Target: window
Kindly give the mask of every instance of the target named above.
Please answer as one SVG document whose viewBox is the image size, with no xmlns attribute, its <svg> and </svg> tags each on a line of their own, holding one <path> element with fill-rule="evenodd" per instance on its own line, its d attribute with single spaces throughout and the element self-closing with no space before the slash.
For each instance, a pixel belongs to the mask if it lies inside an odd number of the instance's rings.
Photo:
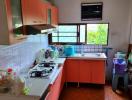
<svg viewBox="0 0 132 100">
<path fill-rule="evenodd" d="M 77 25 L 59 25 L 57 29 L 57 31 L 52 34 L 52 42 L 57 43 L 77 43 L 78 29 Z"/>
<path fill-rule="evenodd" d="M 88 44 L 94 44 L 107 45 L 108 39 L 108 30 L 109 26 L 108 23 L 104 23 L 102 24 L 76 24 L 70 25 L 72 24 L 68 25 L 59 25 L 56 30 L 57 31 L 55 31 L 50 35 L 49 36 L 50 40 L 50 44 L 55 44 L 53 43 L 58 44 L 83 44 L 81 43 L 85 44 L 83 43 Z"/>
</svg>

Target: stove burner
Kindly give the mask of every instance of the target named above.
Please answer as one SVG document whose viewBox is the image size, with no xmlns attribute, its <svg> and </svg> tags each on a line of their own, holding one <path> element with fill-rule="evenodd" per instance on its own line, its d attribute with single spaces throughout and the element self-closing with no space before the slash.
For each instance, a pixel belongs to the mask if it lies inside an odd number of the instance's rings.
<svg viewBox="0 0 132 100">
<path fill-rule="evenodd" d="M 50 63 L 54 63 L 54 61 L 49 61 Z"/>
<path fill-rule="evenodd" d="M 51 60 L 52 61 L 43 61 L 40 63 L 55 63 L 55 62 Z"/>
<path fill-rule="evenodd" d="M 41 73 L 51 73 L 52 71 L 52 69 L 46 69 L 41 71 L 43 72 Z"/>
<path fill-rule="evenodd" d="M 36 68 L 31 69 L 30 73 L 30 77 L 35 77 L 33 78 L 37 77 L 41 77 L 39 78 L 43 77 L 48 78 L 53 75 L 53 72 L 54 74 L 57 68 L 57 64 L 53 61 L 47 61 L 49 62 L 44 61 L 39 64 L 34 67 Z"/>
<path fill-rule="evenodd" d="M 37 66 L 42 67 L 51 67 L 55 65 L 55 63 L 53 61 L 47 62 L 44 61 Z"/>
</svg>

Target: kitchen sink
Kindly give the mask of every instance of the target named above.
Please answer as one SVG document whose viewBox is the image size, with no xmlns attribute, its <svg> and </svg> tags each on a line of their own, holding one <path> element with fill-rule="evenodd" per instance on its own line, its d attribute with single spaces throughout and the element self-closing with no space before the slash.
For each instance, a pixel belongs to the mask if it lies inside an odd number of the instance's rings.
<svg viewBox="0 0 132 100">
<path fill-rule="evenodd" d="M 73 57 L 86 58 L 101 58 L 105 57 L 105 54 L 103 53 L 84 53 L 80 54 L 82 53 L 78 53 L 73 56 Z"/>
<path fill-rule="evenodd" d="M 86 57 L 84 56 L 89 57 L 98 57 L 102 55 L 99 53 L 84 53 L 79 55 L 83 57 L 83 56 Z"/>
</svg>

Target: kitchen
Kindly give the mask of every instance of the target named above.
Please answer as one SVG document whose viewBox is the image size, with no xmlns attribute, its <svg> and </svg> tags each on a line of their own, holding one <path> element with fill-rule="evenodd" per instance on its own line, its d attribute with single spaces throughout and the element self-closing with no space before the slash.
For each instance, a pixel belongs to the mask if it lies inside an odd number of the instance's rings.
<svg viewBox="0 0 132 100">
<path fill-rule="evenodd" d="M 15 100 L 19 95 L 21 100 L 45 100 L 86 100 L 115 100 L 119 99 L 125 100 L 129 100 L 129 96 L 131 91 L 131 87 L 129 87 L 129 92 L 125 93 L 121 88 L 120 92 L 123 93 L 118 96 L 115 91 L 112 90 L 112 79 L 113 59 L 116 52 L 121 51 L 127 53 L 128 49 L 128 45 L 132 43 L 131 26 L 132 19 L 131 8 L 132 4 L 131 0 L 123 1 L 125 0 L 114 0 L 110 1 L 106 0 L 103 1 L 101 0 L 52 0 L 0 0 L 0 14 L 1 18 L 0 23 L 1 27 L 0 28 L 0 71 L 1 79 L 0 81 L 1 87 L 0 91 L 5 92 L 0 94 L 0 98 L 11 100 Z M 88 8 L 93 5 L 100 7 L 99 16 L 83 16 L 83 11 L 85 12 L 85 9 L 83 10 L 83 6 L 85 6 L 85 2 Z M 8 79 L 7 83 L 13 80 L 14 86 L 9 87 L 10 93 L 5 93 L 8 88 L 3 86 L 3 79 Z M 99 33 L 95 27 L 100 26 L 103 31 L 91 38 L 92 32 L 88 30 L 96 31 L 98 33 Z M 96 42 L 96 38 L 100 37 Z M 106 35 L 103 35 L 100 33 L 104 33 Z M 11 73 L 7 71 L 12 70 Z M 87 91 L 85 92 L 81 93 L 81 91 Z M 21 91 L 17 88 L 19 87 Z"/>
</svg>

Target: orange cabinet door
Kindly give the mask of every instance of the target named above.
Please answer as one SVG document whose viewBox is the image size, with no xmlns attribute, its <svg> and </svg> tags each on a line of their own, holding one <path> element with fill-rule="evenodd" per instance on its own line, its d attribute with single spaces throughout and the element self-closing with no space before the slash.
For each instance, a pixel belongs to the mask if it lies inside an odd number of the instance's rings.
<svg viewBox="0 0 132 100">
<path fill-rule="evenodd" d="M 21 0 L 21 6 L 22 4 L 21 8 L 22 6 L 22 11 L 23 23 L 25 25 L 27 25 L 27 18 L 29 13 L 28 12 L 28 7 L 27 0 Z"/>
<path fill-rule="evenodd" d="M 22 9 L 23 21 L 24 25 L 30 25 L 41 24 L 42 22 L 42 9 L 41 11 L 42 7 L 42 2 L 39 0 L 22 0 L 21 3 L 22 1 L 21 5 L 22 3 Z"/>
<path fill-rule="evenodd" d="M 21 0 L 22 4 L 22 10 L 23 20 L 23 24 L 26 25 L 32 25 L 37 23 L 37 20 L 36 19 L 38 18 L 36 17 L 38 12 L 37 13 L 37 8 L 36 8 L 38 4 L 38 2 L 35 2 L 38 0 Z M 36 12 L 36 16 L 35 14 Z M 31 1 L 32 1 L 32 2 L 31 3 Z"/>
<path fill-rule="evenodd" d="M 66 64 L 62 65 L 62 74 L 61 83 L 60 92 L 61 92 L 64 86 L 65 82 L 65 65 Z"/>
<path fill-rule="evenodd" d="M 40 16 L 40 20 L 39 18 L 40 22 L 40 24 L 46 24 L 46 22 L 47 18 L 46 20 L 47 12 L 47 7 L 46 3 L 41 0 L 37 1 L 39 2 Z"/>
<path fill-rule="evenodd" d="M 57 26 L 58 24 L 58 8 L 54 6 L 52 6 L 51 17 L 51 21 L 52 19 L 51 23 L 53 26 Z"/>
<path fill-rule="evenodd" d="M 75 59 L 67 59 L 66 62 L 66 82 L 79 82 L 79 61 Z"/>
<path fill-rule="evenodd" d="M 94 83 L 101 84 L 105 84 L 105 61 L 101 60 L 97 60 L 95 61 L 91 61 L 93 62 L 92 65 L 91 70 L 91 74 L 92 78 L 91 76 L 91 82 Z"/>
<path fill-rule="evenodd" d="M 61 88 L 61 84 L 62 74 L 62 70 L 61 70 L 57 78 L 51 87 L 50 94 L 51 95 L 47 97 L 51 99 L 47 99 L 49 100 L 58 100 L 59 98 Z"/>
<path fill-rule="evenodd" d="M 48 92 L 48 93 L 45 98 L 44 100 L 51 100 L 51 92 Z"/>
<path fill-rule="evenodd" d="M 12 18 L 13 16 L 11 10 L 11 4 L 10 0 L 5 0 L 5 4 L 6 8 L 7 19 L 8 29 L 10 33 L 13 33 L 13 27 Z"/>
<path fill-rule="evenodd" d="M 80 60 L 80 67 L 79 78 L 79 82 L 82 83 L 90 83 L 91 81 L 91 72 L 92 62 L 88 60 Z"/>
<path fill-rule="evenodd" d="M 30 22 L 28 22 L 32 25 L 37 24 L 41 24 L 41 17 L 42 19 L 41 10 L 40 1 L 38 0 L 27 0 L 28 2 L 28 12 L 29 10 L 28 14 L 29 12 L 28 20 L 30 20 Z M 32 19 L 30 19 L 30 18 L 31 18 Z"/>
</svg>

